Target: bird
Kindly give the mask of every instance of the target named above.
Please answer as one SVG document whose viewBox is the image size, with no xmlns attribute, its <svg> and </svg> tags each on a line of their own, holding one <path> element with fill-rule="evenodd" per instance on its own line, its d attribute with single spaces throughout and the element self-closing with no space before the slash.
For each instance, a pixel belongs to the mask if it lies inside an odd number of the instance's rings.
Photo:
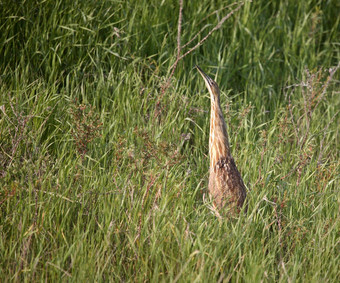
<svg viewBox="0 0 340 283">
<path fill-rule="evenodd" d="M 196 65 L 197 70 L 203 78 L 206 86 L 210 94 L 211 105 L 210 122 L 209 153 L 210 161 L 208 190 L 213 200 L 213 202 L 218 209 L 226 209 L 232 212 L 239 212 L 245 202 L 246 196 L 246 189 L 240 173 L 237 168 L 234 160 L 231 154 L 226 122 L 225 122 L 220 102 L 220 91 L 217 83 L 206 74 L 203 71 L 200 67 Z"/>
</svg>

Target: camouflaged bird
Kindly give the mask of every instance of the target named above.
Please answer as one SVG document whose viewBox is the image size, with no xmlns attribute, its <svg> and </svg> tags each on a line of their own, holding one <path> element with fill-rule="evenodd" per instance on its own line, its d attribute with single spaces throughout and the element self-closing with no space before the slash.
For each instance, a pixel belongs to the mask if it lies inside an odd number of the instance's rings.
<svg viewBox="0 0 340 283">
<path fill-rule="evenodd" d="M 239 211 L 245 201 L 246 195 L 246 189 L 240 174 L 231 155 L 226 124 L 223 115 L 220 103 L 220 93 L 219 88 L 215 81 L 205 74 L 200 67 L 196 66 L 196 67 L 203 78 L 210 94 L 211 104 L 210 130 L 209 147 L 210 164 L 209 191 L 217 208 L 227 208 L 233 211 Z"/>
</svg>

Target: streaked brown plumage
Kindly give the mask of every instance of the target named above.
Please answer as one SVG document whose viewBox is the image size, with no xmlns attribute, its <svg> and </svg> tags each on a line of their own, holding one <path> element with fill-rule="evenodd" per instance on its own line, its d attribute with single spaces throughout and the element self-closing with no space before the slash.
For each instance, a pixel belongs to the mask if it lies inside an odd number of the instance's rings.
<svg viewBox="0 0 340 283">
<path fill-rule="evenodd" d="M 211 104 L 210 133 L 209 145 L 210 165 L 209 192 L 212 196 L 217 207 L 220 208 L 227 207 L 235 211 L 242 207 L 246 197 L 246 191 L 245 186 L 230 151 L 229 143 L 226 124 L 223 115 L 220 104 L 220 93 L 219 88 L 215 81 L 205 74 L 200 67 L 196 66 L 199 72 L 203 78 L 210 94 Z"/>
</svg>

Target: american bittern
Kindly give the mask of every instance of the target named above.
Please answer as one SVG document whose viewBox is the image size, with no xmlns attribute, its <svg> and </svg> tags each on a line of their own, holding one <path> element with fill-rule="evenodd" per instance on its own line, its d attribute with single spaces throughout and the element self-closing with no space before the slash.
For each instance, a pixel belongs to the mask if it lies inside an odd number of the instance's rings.
<svg viewBox="0 0 340 283">
<path fill-rule="evenodd" d="M 222 208 L 228 206 L 231 210 L 239 209 L 244 203 L 246 196 L 246 191 L 245 186 L 231 154 L 228 137 L 226 124 L 223 115 L 220 103 L 220 91 L 218 86 L 214 80 L 204 73 L 200 67 L 196 66 L 199 72 L 203 78 L 210 94 L 211 104 L 210 131 L 209 145 L 210 165 L 209 187 L 209 191 L 217 207 Z"/>
</svg>

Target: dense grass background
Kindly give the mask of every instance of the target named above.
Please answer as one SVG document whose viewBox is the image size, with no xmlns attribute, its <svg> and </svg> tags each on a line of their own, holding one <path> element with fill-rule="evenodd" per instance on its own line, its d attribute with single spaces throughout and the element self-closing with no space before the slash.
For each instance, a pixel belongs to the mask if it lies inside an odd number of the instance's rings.
<svg viewBox="0 0 340 283">
<path fill-rule="evenodd" d="M 163 94 L 161 89 L 170 73 L 170 67 L 176 59 L 178 1 L 60 1 L 4 1 L 0 2 L 0 247 L 0 281 L 30 282 L 35 281 L 102 281 L 261 282 L 335 282 L 340 278 L 339 219 L 339 108 L 339 70 L 335 69 L 340 60 L 339 1 L 249 1 L 201 46 L 179 63 L 170 87 Z M 248 212 L 237 217 L 220 217 L 213 208 L 206 192 L 208 173 L 209 98 L 203 82 L 193 67 L 197 63 L 219 83 L 234 156 L 248 189 Z M 191 46 L 201 39 L 230 11 L 230 1 L 184 1 L 182 35 L 183 44 L 205 28 Z"/>
</svg>

